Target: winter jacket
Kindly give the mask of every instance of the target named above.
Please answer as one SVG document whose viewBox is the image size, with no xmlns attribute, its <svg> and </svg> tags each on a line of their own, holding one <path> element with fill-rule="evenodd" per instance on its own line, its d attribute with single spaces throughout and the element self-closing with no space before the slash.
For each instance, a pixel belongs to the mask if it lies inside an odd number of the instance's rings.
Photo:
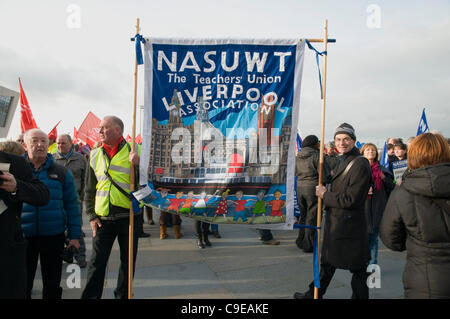
<svg viewBox="0 0 450 319">
<path fill-rule="evenodd" d="M 331 172 L 334 172 L 337 167 L 339 163 L 339 159 L 338 155 L 332 154 L 334 155 L 330 155 L 326 154 L 324 158 L 324 160 L 327 164 L 330 170 L 330 174 L 334 174 Z"/>
<path fill-rule="evenodd" d="M 355 270 L 359 270 L 366 267 L 370 258 L 367 228 L 364 207 L 371 181 L 371 170 L 370 165 L 367 159 L 361 156 L 357 148 L 355 148 L 343 155 L 342 164 L 338 167 L 336 172 L 331 181 L 331 190 L 324 193 L 323 202 L 326 207 L 326 214 L 324 226 L 324 236 L 322 250 L 322 261 L 331 265 L 337 268 Z M 347 166 L 354 158 L 355 160 L 345 176 L 344 172 Z"/>
<path fill-rule="evenodd" d="M 373 191 L 372 195 L 366 199 L 365 207 L 365 211 L 368 230 L 368 233 L 371 234 L 377 231 L 379 227 L 384 210 L 390 194 L 395 185 L 393 180 L 393 176 L 391 172 L 387 169 L 382 166 L 379 166 L 380 169 L 385 176 L 385 178 L 381 184 L 381 189 L 377 191 Z"/>
<path fill-rule="evenodd" d="M 450 163 L 442 163 L 406 172 L 403 176 L 402 184 L 394 189 L 388 201 L 380 226 L 380 238 L 387 247 L 396 251 L 407 251 L 407 259 L 403 275 L 404 293 L 405 298 L 450 298 L 450 167 Z"/>
<path fill-rule="evenodd" d="M 17 185 L 17 190 L 15 195 L 0 189 L 0 200 L 3 201 L 7 208 L 0 215 L 0 298 L 26 298 L 26 244 L 23 238 L 21 226 L 21 212 L 23 202 L 35 205 L 44 205 L 48 203 L 49 199 L 49 193 L 48 188 L 33 175 L 31 168 L 25 160 L 21 157 L 10 154 L 0 151 L 0 163 L 10 163 L 9 172 L 15 177 Z"/>
<path fill-rule="evenodd" d="M 50 201 L 46 206 L 39 207 L 28 204 L 23 204 L 22 215 L 22 227 L 25 237 L 46 236 L 61 234 L 68 228 L 68 237 L 71 239 L 79 239 L 81 234 L 81 218 L 79 201 L 74 180 L 71 172 L 65 168 L 54 162 L 54 158 L 51 154 L 47 154 L 47 158 L 44 164 L 37 170 L 36 170 L 31 162 L 29 162 L 33 170 L 33 175 L 47 186 L 50 192 Z M 28 160 L 27 153 L 24 157 Z"/>
<path fill-rule="evenodd" d="M 298 185 L 317 186 L 319 177 L 319 157 L 320 155 L 319 150 L 313 147 L 303 147 L 296 157 L 296 175 L 298 178 Z M 323 184 L 327 183 L 327 177 L 329 174 L 329 169 L 327 164 L 324 160 L 323 171 Z"/>
<path fill-rule="evenodd" d="M 64 155 L 58 152 L 53 155 L 56 163 L 61 165 L 65 167 L 70 170 L 74 178 L 77 190 L 79 196 L 81 201 L 83 200 L 84 192 L 84 182 L 87 165 L 87 161 L 83 155 L 77 152 L 72 149 L 71 153 Z M 66 157 L 69 154 L 71 156 Z"/>
</svg>

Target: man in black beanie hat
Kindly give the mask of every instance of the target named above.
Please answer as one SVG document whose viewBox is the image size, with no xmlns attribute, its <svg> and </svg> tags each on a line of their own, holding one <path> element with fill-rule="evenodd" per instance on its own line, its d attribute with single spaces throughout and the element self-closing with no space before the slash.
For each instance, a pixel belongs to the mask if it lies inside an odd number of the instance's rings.
<svg viewBox="0 0 450 319">
<path fill-rule="evenodd" d="M 318 199 L 315 193 L 315 188 L 318 184 L 319 172 L 319 161 L 320 157 L 319 148 L 320 147 L 319 140 L 316 135 L 309 135 L 302 140 L 302 148 L 296 158 L 297 193 L 297 197 L 300 211 L 300 215 L 299 224 L 303 225 L 316 226 L 317 220 Z M 304 253 L 309 253 L 313 251 L 313 245 L 315 233 L 315 229 L 310 229 L 300 228 L 296 242 L 299 249 L 303 249 Z M 329 174 L 329 169 L 327 163 L 324 161 L 323 170 L 324 181 L 326 181 Z"/>
<path fill-rule="evenodd" d="M 369 292 L 366 282 L 368 275 L 366 270 L 370 258 L 367 229 L 365 217 L 365 204 L 371 181 L 371 169 L 368 160 L 363 157 L 355 146 L 356 140 L 354 128 L 349 124 L 343 123 L 336 130 L 334 136 L 335 144 L 339 154 L 340 162 L 332 179 L 330 191 L 324 186 L 316 186 L 316 195 L 323 199 L 323 203 L 326 208 L 326 214 L 321 258 L 319 298 L 324 295 L 336 269 L 347 269 L 353 274 L 351 284 L 353 293 L 351 299 L 369 299 Z M 294 293 L 294 299 L 312 299 L 314 295 L 314 281 L 309 286 L 309 290 L 305 293 Z"/>
</svg>

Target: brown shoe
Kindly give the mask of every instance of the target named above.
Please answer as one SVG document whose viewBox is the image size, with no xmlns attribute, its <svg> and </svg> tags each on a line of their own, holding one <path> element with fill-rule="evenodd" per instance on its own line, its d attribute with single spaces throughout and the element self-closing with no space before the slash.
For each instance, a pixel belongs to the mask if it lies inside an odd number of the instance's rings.
<svg viewBox="0 0 450 319">
<path fill-rule="evenodd" d="M 160 225 L 160 239 L 162 240 L 168 238 L 167 229 L 167 227 L 166 226 Z"/>
<path fill-rule="evenodd" d="M 174 225 L 173 227 L 174 233 L 174 237 L 175 239 L 179 239 L 183 237 L 184 235 L 180 230 L 180 226 L 178 225 Z"/>
</svg>

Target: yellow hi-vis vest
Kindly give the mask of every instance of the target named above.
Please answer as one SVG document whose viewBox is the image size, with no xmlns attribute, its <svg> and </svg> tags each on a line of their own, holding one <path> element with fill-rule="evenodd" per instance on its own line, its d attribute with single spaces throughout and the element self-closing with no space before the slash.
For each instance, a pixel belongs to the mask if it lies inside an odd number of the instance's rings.
<svg viewBox="0 0 450 319">
<path fill-rule="evenodd" d="M 48 151 L 48 153 L 53 154 L 54 154 L 58 151 L 57 147 L 57 143 L 56 142 L 54 143 L 53 144 L 49 146 Z"/>
<path fill-rule="evenodd" d="M 111 162 L 105 153 L 103 151 L 103 147 L 98 148 L 91 151 L 90 161 L 90 165 L 94 171 L 97 179 L 95 206 L 95 213 L 100 216 L 104 217 L 109 215 L 109 204 L 127 209 L 130 209 L 130 199 L 113 185 L 105 173 L 107 171 L 111 177 L 126 193 L 130 194 L 130 174 L 131 164 L 129 160 L 129 144 L 127 143 L 112 157 Z M 138 147 L 138 153 L 140 153 L 140 147 Z"/>
</svg>

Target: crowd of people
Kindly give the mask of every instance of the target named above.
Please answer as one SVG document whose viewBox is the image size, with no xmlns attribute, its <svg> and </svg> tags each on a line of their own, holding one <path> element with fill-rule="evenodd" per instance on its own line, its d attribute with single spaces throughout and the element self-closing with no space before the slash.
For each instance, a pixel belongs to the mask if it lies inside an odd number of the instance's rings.
<svg viewBox="0 0 450 319">
<path fill-rule="evenodd" d="M 334 132 L 334 140 L 326 144 L 324 161 L 320 163 L 320 143 L 317 136 L 311 135 L 304 138 L 296 159 L 297 197 L 301 214 L 298 223 L 302 225 L 315 226 L 321 200 L 323 240 L 321 253 L 318 298 L 323 298 L 337 268 L 352 272 L 352 298 L 369 299 L 367 265 L 378 263 L 378 237 L 389 248 L 396 251 L 407 251 L 407 260 L 403 277 L 405 298 L 450 298 L 450 142 L 438 133 L 424 133 L 404 143 L 399 137 L 387 140 L 388 161 L 386 165 L 380 164 L 381 155 L 374 143 L 365 143 L 359 150 L 356 146 L 356 132 L 352 125 L 343 122 Z M 117 238 L 120 250 L 120 263 L 115 298 L 125 300 L 128 296 L 129 217 L 132 200 L 130 183 L 131 168 L 137 175 L 140 158 L 140 146 L 132 149 L 123 136 L 124 126 L 122 120 L 114 116 L 105 116 L 100 124 L 100 143 L 93 148 L 75 144 L 69 135 L 49 136 L 40 129 L 29 130 L 14 141 L 0 142 L 0 298 L 30 298 L 38 262 L 41 266 L 44 299 L 59 299 L 63 296 L 60 284 L 63 261 L 68 252 L 73 252 L 77 265 L 87 268 L 87 280 L 81 299 L 98 299 L 102 297 L 107 265 L 114 242 Z M 150 236 L 143 231 L 144 213 L 150 225 L 154 224 L 151 207 L 142 207 L 134 212 L 133 267 L 136 263 L 139 238 Z M 211 245 L 208 234 L 221 239 L 217 224 L 195 221 L 196 246 L 202 249 Z M 175 239 L 182 238 L 181 218 L 175 214 L 160 212 L 160 240 L 168 239 L 167 227 L 173 227 Z M 306 253 L 312 253 L 316 232 L 313 227 L 299 229 L 296 245 Z M 92 253 L 88 262 L 82 227 L 82 213 L 87 217 L 92 233 Z M 264 244 L 279 245 L 270 230 L 260 229 L 260 238 Z M 313 299 L 315 285 L 313 280 L 305 293 L 294 293 L 294 299 Z M 396 180 L 394 172 L 396 163 L 406 161 L 408 169 Z"/>
<path fill-rule="evenodd" d="M 312 226 L 316 224 L 318 210 L 317 205 L 318 198 L 322 199 L 324 206 L 323 211 L 325 220 L 322 224 L 324 233 L 320 264 L 320 286 L 317 297 L 322 299 L 334 274 L 336 269 L 346 269 L 352 273 L 351 287 L 353 292 L 352 299 L 368 299 L 369 291 L 366 282 L 368 276 L 367 265 L 378 263 L 378 236 L 385 246 L 396 251 L 407 251 L 407 261 L 403 276 L 405 298 L 450 298 L 450 206 L 450 140 L 445 138 L 439 133 L 424 133 L 408 140 L 409 147 L 401 138 L 392 138 L 387 141 L 388 159 L 386 167 L 380 164 L 380 155 L 376 146 L 372 143 L 365 143 L 361 149 L 357 149 L 355 130 L 350 124 L 343 123 L 334 132 L 334 142 L 327 144 L 326 156 L 323 165 L 324 183 L 329 187 L 318 185 L 319 143 L 316 136 L 308 136 L 303 140 L 302 149 L 297 156 L 297 173 L 298 179 L 297 195 L 301 213 L 306 211 L 306 216 L 302 216 L 300 222 Z M 300 230 L 296 244 L 306 252 L 310 251 L 312 236 L 305 236 L 304 231 Z M 295 299 L 310 299 L 314 297 L 315 285 L 312 281 L 307 291 L 303 293 L 297 292 L 293 295 Z M 401 161 L 407 161 L 407 169 L 398 180 L 394 176 L 394 166 Z M 312 194 L 314 183 L 315 187 L 315 198 Z M 340 156 L 335 157 L 334 148 Z"/>
</svg>

